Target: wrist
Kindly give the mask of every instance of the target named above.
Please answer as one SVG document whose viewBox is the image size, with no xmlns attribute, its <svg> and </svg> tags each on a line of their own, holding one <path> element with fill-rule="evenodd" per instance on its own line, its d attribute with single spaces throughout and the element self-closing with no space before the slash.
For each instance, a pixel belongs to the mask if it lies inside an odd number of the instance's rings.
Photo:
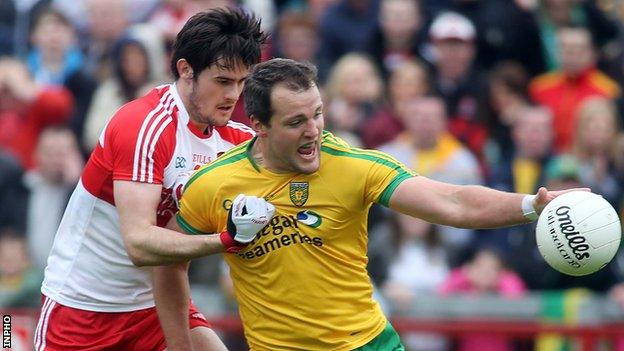
<svg viewBox="0 0 624 351">
<path fill-rule="evenodd" d="M 536 210 L 534 206 L 534 201 L 536 197 L 536 195 L 525 195 L 522 200 L 521 208 L 522 210 L 523 216 L 527 219 L 531 221 L 534 221 L 538 219 L 538 215 Z"/>
<path fill-rule="evenodd" d="M 228 231 L 227 230 L 220 233 L 220 238 L 221 242 L 224 247 L 225 251 L 229 253 L 236 253 L 246 246 L 247 245 L 236 241 Z"/>
</svg>

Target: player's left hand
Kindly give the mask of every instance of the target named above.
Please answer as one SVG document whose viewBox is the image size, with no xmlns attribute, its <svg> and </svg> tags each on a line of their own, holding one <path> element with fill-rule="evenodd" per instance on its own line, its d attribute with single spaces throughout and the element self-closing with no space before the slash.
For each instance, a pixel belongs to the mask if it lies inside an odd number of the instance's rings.
<svg viewBox="0 0 624 351">
<path fill-rule="evenodd" d="M 533 206 L 538 216 L 543 210 L 548 203 L 558 196 L 568 192 L 577 191 L 591 191 L 591 188 L 574 188 L 557 191 L 549 191 L 544 187 L 540 187 L 537 192 L 533 201 Z"/>
</svg>

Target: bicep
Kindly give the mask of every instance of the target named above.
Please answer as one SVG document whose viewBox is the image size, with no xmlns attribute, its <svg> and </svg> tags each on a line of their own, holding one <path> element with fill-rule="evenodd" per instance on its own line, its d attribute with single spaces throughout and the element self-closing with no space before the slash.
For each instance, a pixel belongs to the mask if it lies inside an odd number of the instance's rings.
<svg viewBox="0 0 624 351">
<path fill-rule="evenodd" d="M 459 186 L 436 181 L 422 176 L 417 176 L 405 180 L 396 188 L 391 197 L 389 203 L 390 208 L 397 211 L 411 216 L 420 218 L 429 222 L 439 224 L 450 224 L 454 222 L 453 219 L 458 213 L 458 203 L 455 195 L 459 190 Z"/>
<path fill-rule="evenodd" d="M 116 180 L 114 183 L 114 195 L 115 203 L 119 216 L 122 234 L 125 238 L 132 233 L 149 227 L 156 224 L 157 216 L 156 214 L 158 205 L 160 201 L 162 188 L 161 184 L 153 184 Z"/>
</svg>

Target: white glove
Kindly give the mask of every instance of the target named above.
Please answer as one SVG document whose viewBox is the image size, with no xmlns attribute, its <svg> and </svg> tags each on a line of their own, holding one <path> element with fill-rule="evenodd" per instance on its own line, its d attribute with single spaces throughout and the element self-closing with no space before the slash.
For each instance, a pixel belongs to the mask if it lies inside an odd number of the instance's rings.
<svg viewBox="0 0 624 351">
<path fill-rule="evenodd" d="M 275 212 L 275 208 L 272 204 L 261 198 L 239 194 L 234 200 L 228 216 L 228 231 L 235 241 L 242 244 L 246 244 L 254 240 L 256 234 L 270 222 Z"/>
</svg>

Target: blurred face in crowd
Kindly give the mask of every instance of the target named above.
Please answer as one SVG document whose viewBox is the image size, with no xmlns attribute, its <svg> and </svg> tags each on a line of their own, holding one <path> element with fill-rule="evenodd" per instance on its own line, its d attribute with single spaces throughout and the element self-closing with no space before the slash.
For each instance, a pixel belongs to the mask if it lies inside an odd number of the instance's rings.
<svg viewBox="0 0 624 351">
<path fill-rule="evenodd" d="M 525 107 L 519 113 L 512 127 L 512 136 L 517 152 L 519 156 L 531 159 L 540 159 L 547 156 L 551 151 L 551 147 L 553 139 L 553 118 L 549 111 L 544 108 L 538 107 Z"/>
<path fill-rule="evenodd" d="M 581 148 L 580 152 L 594 153 L 609 153 L 613 145 L 618 129 L 616 118 L 616 110 L 610 101 L 598 98 L 585 101 L 579 109 L 577 125 L 577 136 L 576 145 Z"/>
<path fill-rule="evenodd" d="M 276 85 L 271 92 L 271 105 L 273 112 L 268 126 L 260 124 L 258 120 L 252 121 L 259 137 L 263 139 L 266 146 L 263 156 L 264 167 L 277 173 L 299 173 L 308 174 L 316 172 L 320 165 L 320 140 L 324 126 L 323 107 L 320 93 L 316 85 L 305 91 L 294 91 L 283 85 Z"/>
<path fill-rule="evenodd" d="M 558 36 L 560 51 L 560 57 L 562 70 L 569 76 L 575 77 L 590 67 L 594 66 L 596 58 L 592 44 L 591 34 L 586 29 L 578 28 L 564 28 L 558 31 Z"/>
<path fill-rule="evenodd" d="M 68 130 L 57 130 L 51 129 L 45 131 L 41 134 L 35 155 L 39 173 L 49 182 L 53 184 L 60 184 L 64 182 L 64 174 L 66 170 L 67 161 L 79 155 L 77 143 L 73 134 Z"/>
<path fill-rule="evenodd" d="M 131 43 L 124 46 L 121 55 L 121 65 L 123 73 L 129 83 L 133 86 L 138 87 L 146 83 L 148 79 L 149 65 L 148 58 L 144 49 L 135 44 Z"/>
<path fill-rule="evenodd" d="M 93 39 L 111 43 L 121 36 L 128 25 L 128 15 L 125 0 L 88 0 L 88 10 L 89 32 Z"/>
<path fill-rule="evenodd" d="M 388 86 L 390 98 L 395 109 L 400 109 L 399 106 L 404 104 L 408 101 L 423 95 L 429 90 L 429 86 L 427 74 L 424 67 L 412 61 L 406 61 L 398 66 L 395 70 L 392 71 L 389 80 Z"/>
<path fill-rule="evenodd" d="M 444 39 L 440 40 L 435 40 L 434 45 L 437 56 L 436 66 L 440 77 L 444 79 L 457 80 L 461 79 L 468 72 L 472 65 L 475 55 L 475 47 L 473 41 L 469 41 L 457 39 Z"/>
<path fill-rule="evenodd" d="M 400 232 L 403 234 L 406 240 L 415 239 L 419 239 L 423 240 L 431 230 L 432 224 L 421 219 L 399 213 L 396 213 L 398 223 Z"/>
<path fill-rule="evenodd" d="M 29 260 L 27 252 L 26 244 L 24 239 L 12 236 L 7 236 L 5 237 L 0 237 L 0 276 L 11 277 L 21 274 L 29 265 Z"/>
<path fill-rule="evenodd" d="M 285 57 L 298 61 L 313 61 L 318 47 L 318 41 L 316 32 L 313 28 L 303 25 L 299 25 L 297 26 L 290 26 L 288 30 L 280 31 L 280 36 L 279 38 L 281 50 Z"/>
<path fill-rule="evenodd" d="M 468 278 L 476 290 L 482 292 L 495 291 L 497 287 L 499 278 L 503 270 L 503 266 L 499 257 L 491 251 L 483 250 L 476 254 L 474 258 L 467 266 L 467 272 Z"/>
<path fill-rule="evenodd" d="M 380 12 L 380 24 L 385 37 L 389 40 L 411 39 L 421 26 L 421 19 L 419 10 L 416 1 L 412 0 L 384 0 L 381 5 Z M 406 45 L 411 45 L 411 42 L 407 42 Z"/>
<path fill-rule="evenodd" d="M 66 22 L 55 14 L 51 13 L 45 13 L 38 21 L 35 27 L 31 38 L 34 46 L 40 49 L 44 59 L 54 59 L 59 60 L 64 58 L 65 51 L 75 42 L 75 36 L 74 29 Z"/>
<path fill-rule="evenodd" d="M 358 103 L 373 102 L 379 99 L 382 89 L 382 83 L 372 63 L 368 60 L 362 58 L 354 57 L 343 64 L 340 68 L 342 71 L 338 77 L 339 93 L 341 97 L 349 103 L 356 104 Z"/>
<path fill-rule="evenodd" d="M 424 149 L 429 149 L 435 147 L 440 136 L 446 129 L 446 109 L 443 101 L 436 97 L 423 97 L 407 103 L 404 110 L 404 114 L 402 118 L 403 122 L 411 136 L 414 138 L 417 148 Z"/>
</svg>

